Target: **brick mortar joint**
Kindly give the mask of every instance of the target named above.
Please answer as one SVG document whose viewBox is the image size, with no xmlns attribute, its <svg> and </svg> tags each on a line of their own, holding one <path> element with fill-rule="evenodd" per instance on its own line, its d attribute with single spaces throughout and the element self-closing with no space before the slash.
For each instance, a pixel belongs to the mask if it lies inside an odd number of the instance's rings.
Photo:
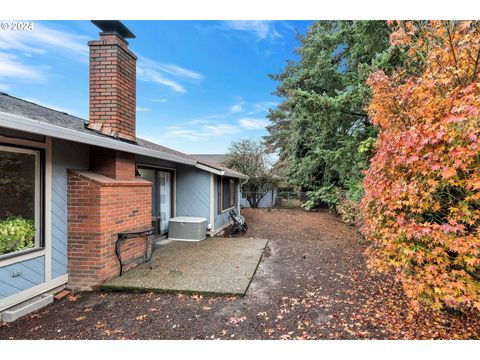
<svg viewBox="0 0 480 360">
<path fill-rule="evenodd" d="M 90 47 L 97 48 L 105 46 L 111 46 L 113 45 L 118 47 L 121 49 L 134 60 L 136 61 L 138 59 L 136 55 L 129 49 L 128 48 L 126 44 L 122 44 L 117 41 L 113 40 L 94 40 L 88 42 L 88 46 Z M 95 54 L 89 54 L 95 58 Z M 114 56 L 116 55 L 111 55 Z"/>
<path fill-rule="evenodd" d="M 113 179 L 101 174 L 95 172 L 89 171 L 80 171 L 68 169 L 68 174 L 73 175 L 80 179 L 99 186 L 100 187 L 151 187 L 152 183 L 149 182 L 142 179 L 124 180 L 119 180 Z M 92 178 L 89 173 L 105 178 L 105 181 L 97 179 Z"/>
</svg>

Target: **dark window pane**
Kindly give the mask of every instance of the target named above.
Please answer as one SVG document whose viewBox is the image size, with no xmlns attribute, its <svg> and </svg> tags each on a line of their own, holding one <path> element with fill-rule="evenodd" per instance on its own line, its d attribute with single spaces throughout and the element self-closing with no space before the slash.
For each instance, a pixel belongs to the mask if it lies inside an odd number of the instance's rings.
<svg viewBox="0 0 480 360">
<path fill-rule="evenodd" d="M 13 252 L 27 249 L 35 246 L 35 223 L 36 197 L 36 176 L 38 176 L 36 168 L 37 155 L 33 152 L 29 153 L 16 152 L 16 150 L 9 151 L 4 147 L 5 151 L 0 147 L 0 255 Z"/>
<path fill-rule="evenodd" d="M 222 178 L 222 209 L 224 210 L 233 207 L 235 203 L 235 184 L 234 179 L 228 178 Z"/>
</svg>

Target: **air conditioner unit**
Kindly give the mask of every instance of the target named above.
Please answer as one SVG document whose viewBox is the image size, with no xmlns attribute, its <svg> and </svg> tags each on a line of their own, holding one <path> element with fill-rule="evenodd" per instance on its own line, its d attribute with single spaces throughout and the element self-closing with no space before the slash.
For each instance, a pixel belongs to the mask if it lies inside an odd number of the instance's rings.
<svg viewBox="0 0 480 360">
<path fill-rule="evenodd" d="M 207 224 L 207 219 L 199 217 L 180 217 L 176 217 L 169 220 L 168 240 L 185 241 L 200 241 L 206 238 Z"/>
</svg>

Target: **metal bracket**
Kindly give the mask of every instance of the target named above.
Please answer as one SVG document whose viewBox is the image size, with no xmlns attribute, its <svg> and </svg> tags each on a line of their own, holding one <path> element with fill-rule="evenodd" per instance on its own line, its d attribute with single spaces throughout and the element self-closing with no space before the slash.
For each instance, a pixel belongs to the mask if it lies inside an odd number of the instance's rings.
<svg viewBox="0 0 480 360">
<path fill-rule="evenodd" d="M 156 242 L 154 236 L 153 229 L 137 232 L 126 232 L 118 233 L 118 238 L 115 245 L 115 252 L 120 265 L 120 272 L 119 276 L 122 276 L 123 272 L 123 267 L 131 262 L 123 262 L 121 256 L 121 245 L 125 240 L 132 239 L 137 239 L 144 238 L 145 244 L 144 261 L 142 261 L 146 263 L 150 263 L 150 269 L 153 269 L 152 263 L 151 261 L 153 256 L 156 249 Z M 148 251 L 150 247 L 150 255 L 148 255 Z"/>
</svg>

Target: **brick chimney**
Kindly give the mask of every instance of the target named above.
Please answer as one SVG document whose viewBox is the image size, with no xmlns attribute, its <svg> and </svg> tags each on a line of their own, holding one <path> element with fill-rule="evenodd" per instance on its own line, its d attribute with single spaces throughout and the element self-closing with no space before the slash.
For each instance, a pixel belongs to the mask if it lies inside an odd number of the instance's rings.
<svg viewBox="0 0 480 360">
<path fill-rule="evenodd" d="M 97 20 L 92 22 L 102 30 L 99 40 L 90 41 L 88 44 L 90 48 L 90 116 L 88 128 L 106 135 L 132 141 L 136 140 L 135 124 L 136 106 L 136 57 L 128 48 L 128 43 L 124 38 L 136 38 L 120 21 Z"/>
<path fill-rule="evenodd" d="M 151 228 L 152 196 L 152 183 L 135 177 L 135 154 L 102 147 L 91 146 L 89 151 L 90 159 L 90 169 L 86 171 L 69 170 L 67 196 L 68 212 L 68 259 L 69 287 L 78 290 L 87 290 L 95 288 L 108 279 L 118 275 L 119 264 L 115 254 L 117 249 L 116 244 L 118 233 L 141 231 Z M 135 141 L 135 83 L 136 57 L 128 49 L 126 38 L 134 38 L 133 34 L 119 21 L 91 21 L 102 30 L 99 40 L 89 42 L 90 50 L 90 119 L 89 128 L 109 136 Z M 122 256 L 131 266 L 144 261 L 145 244 L 141 239 L 130 239 L 119 248 Z"/>
</svg>

